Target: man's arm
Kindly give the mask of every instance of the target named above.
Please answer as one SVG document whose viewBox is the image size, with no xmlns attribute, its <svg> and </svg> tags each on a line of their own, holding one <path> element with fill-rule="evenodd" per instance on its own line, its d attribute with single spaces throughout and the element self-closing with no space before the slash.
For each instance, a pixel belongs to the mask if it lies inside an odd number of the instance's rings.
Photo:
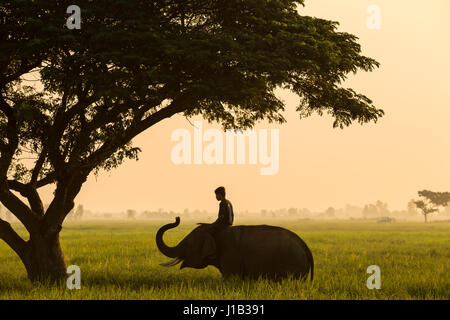
<svg viewBox="0 0 450 320">
<path fill-rule="evenodd" d="M 220 203 L 218 217 L 216 221 L 213 223 L 222 224 L 228 224 L 228 209 L 226 201 L 221 201 Z"/>
</svg>

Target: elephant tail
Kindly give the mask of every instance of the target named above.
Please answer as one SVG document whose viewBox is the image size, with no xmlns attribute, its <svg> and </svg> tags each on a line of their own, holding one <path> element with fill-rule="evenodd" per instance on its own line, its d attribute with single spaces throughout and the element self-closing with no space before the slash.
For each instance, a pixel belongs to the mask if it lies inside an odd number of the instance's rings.
<svg viewBox="0 0 450 320">
<path fill-rule="evenodd" d="M 310 263 L 310 277 L 311 281 L 313 280 L 314 272 L 314 260 L 311 252 L 309 248 L 307 250 L 308 257 L 309 255 Z"/>
<path fill-rule="evenodd" d="M 312 282 L 314 275 L 314 261 L 313 256 L 311 251 L 305 242 L 299 237 L 298 237 L 303 245 L 308 259 L 309 260 L 310 268 L 310 278 Z"/>
</svg>

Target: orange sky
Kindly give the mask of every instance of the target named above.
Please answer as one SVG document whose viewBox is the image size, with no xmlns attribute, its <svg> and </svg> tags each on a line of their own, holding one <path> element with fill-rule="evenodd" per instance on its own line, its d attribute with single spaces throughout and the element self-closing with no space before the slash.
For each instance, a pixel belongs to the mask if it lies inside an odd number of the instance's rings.
<svg viewBox="0 0 450 320">
<path fill-rule="evenodd" d="M 279 129 L 279 171 L 273 175 L 260 175 L 261 164 L 209 165 L 205 164 L 175 165 L 171 158 L 172 149 L 177 143 L 170 140 L 175 129 L 185 128 L 193 135 L 193 127 L 185 118 L 177 116 L 160 123 L 135 139 L 134 144 L 143 148 L 138 162 L 129 160 L 116 170 L 101 174 L 97 179 L 91 175 L 76 200 L 90 210 L 119 212 L 128 209 L 142 210 L 162 208 L 179 211 L 185 208 L 217 211 L 217 203 L 212 192 L 218 185 L 225 185 L 237 215 L 240 211 L 296 207 L 322 211 L 329 206 L 342 207 L 348 204 L 363 205 L 380 199 L 389 203 L 391 209 L 403 209 L 409 199 L 416 197 L 418 190 L 425 188 L 437 191 L 450 191 L 450 94 L 448 78 L 450 71 L 450 4 L 448 0 L 415 1 L 407 0 L 339 0 L 309 0 L 300 13 L 340 21 L 340 30 L 356 34 L 365 54 L 381 62 L 381 68 L 371 73 L 361 73 L 350 77 L 346 85 L 370 97 L 387 114 L 376 124 L 354 125 L 343 130 L 332 128 L 332 118 L 315 116 L 300 121 L 294 110 L 299 98 L 282 90 L 278 93 L 287 104 L 286 116 L 288 123 L 280 127 L 261 124 L 260 129 Z M 369 30 L 365 24 L 369 16 L 366 12 L 368 5 L 378 5 L 381 9 L 381 29 Z M 45 203 L 51 200 L 51 187 L 41 191 Z M 203 121 L 204 129 L 211 128 Z"/>
</svg>

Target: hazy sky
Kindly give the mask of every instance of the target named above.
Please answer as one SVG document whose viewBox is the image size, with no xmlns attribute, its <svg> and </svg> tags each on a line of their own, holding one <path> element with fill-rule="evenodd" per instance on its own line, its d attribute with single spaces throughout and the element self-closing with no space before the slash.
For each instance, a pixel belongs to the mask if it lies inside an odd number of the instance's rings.
<svg viewBox="0 0 450 320">
<path fill-rule="evenodd" d="M 177 143 L 171 140 L 172 133 L 179 128 L 187 129 L 194 139 L 193 127 L 183 116 L 176 116 L 157 125 L 135 139 L 133 144 L 142 148 L 139 162 L 129 160 L 116 170 L 101 174 L 97 179 L 91 175 L 75 201 L 94 211 L 120 211 L 128 209 L 142 210 L 163 208 L 171 210 L 197 209 L 216 211 L 218 206 L 212 191 L 219 185 L 225 186 L 238 216 L 239 211 L 296 207 L 323 210 L 329 206 L 340 207 L 350 204 L 361 205 L 381 200 L 388 202 L 391 209 L 400 209 L 423 188 L 439 191 L 450 191 L 450 94 L 448 76 L 450 72 L 450 1 L 386 0 L 307 0 L 301 14 L 315 16 L 340 22 L 340 30 L 358 35 L 364 54 L 374 58 L 381 63 L 381 67 L 371 73 L 360 73 L 350 77 L 345 85 L 370 97 L 386 114 L 377 124 L 355 125 L 342 130 L 332 128 L 332 118 L 316 115 L 299 121 L 295 109 L 299 97 L 280 90 L 279 94 L 287 105 L 286 117 L 289 122 L 281 127 L 262 124 L 256 128 L 267 129 L 279 129 L 279 171 L 273 175 L 261 175 L 260 170 L 264 166 L 258 158 L 258 164 L 212 164 L 174 164 L 171 157 L 172 150 Z M 365 12 L 369 5 L 377 5 L 381 10 L 381 29 L 369 29 L 366 24 L 369 14 Z M 51 200 L 51 188 L 42 191 L 45 203 Z M 211 127 L 203 122 L 204 130 Z"/>
</svg>

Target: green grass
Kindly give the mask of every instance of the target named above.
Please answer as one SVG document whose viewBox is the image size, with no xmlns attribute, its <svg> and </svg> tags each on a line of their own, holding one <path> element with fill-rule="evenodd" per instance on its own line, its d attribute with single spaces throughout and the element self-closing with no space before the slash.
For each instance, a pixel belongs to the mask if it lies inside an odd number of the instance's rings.
<svg viewBox="0 0 450 320">
<path fill-rule="evenodd" d="M 158 227 L 171 221 L 134 221 L 116 222 L 96 221 L 73 223 L 66 223 L 61 234 L 61 242 L 68 265 L 75 264 L 81 267 L 82 288 L 78 290 L 31 284 L 27 279 L 25 269 L 12 250 L 0 240 L 0 299 L 450 299 L 449 265 L 450 257 L 450 222 L 432 222 L 428 223 L 408 222 L 399 222 L 389 225 L 366 221 L 284 221 L 268 220 L 257 224 L 265 223 L 285 227 L 299 234 L 311 248 L 315 261 L 315 277 L 313 282 L 288 279 L 281 282 L 272 282 L 264 279 L 256 280 L 242 280 L 235 278 L 224 281 L 218 271 L 213 266 L 200 270 L 193 269 L 165 268 L 158 265 L 169 260 L 156 249 L 155 237 Z M 168 231 L 165 236 L 166 243 L 174 245 L 195 227 L 194 221 L 184 220 L 178 228 Z M 369 290 L 366 286 L 368 265 L 379 265 L 381 269 L 381 290 Z M 241 224 L 251 224 L 255 221 L 241 221 Z M 24 229 L 14 226 L 23 235 Z"/>
</svg>

